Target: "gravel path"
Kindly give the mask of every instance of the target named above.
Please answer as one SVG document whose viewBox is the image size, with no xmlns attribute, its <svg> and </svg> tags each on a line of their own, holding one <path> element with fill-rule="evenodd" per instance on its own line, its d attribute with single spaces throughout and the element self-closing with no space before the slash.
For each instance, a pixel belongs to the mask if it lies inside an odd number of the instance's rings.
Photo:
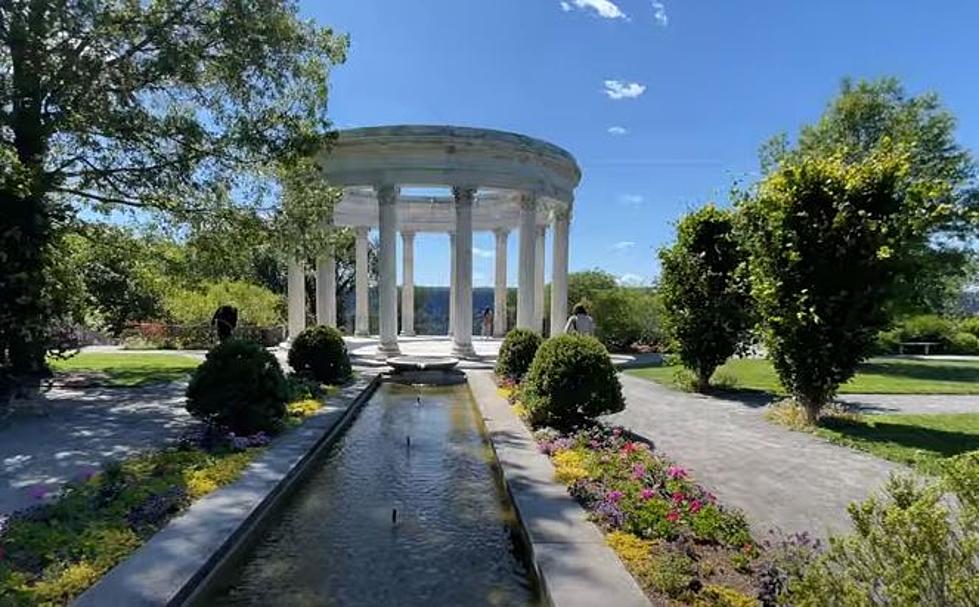
<svg viewBox="0 0 979 607">
<path fill-rule="evenodd" d="M 195 422 L 183 408 L 184 382 L 141 388 L 95 388 L 77 389 L 55 388 L 29 404 L 19 403 L 15 412 L 0 425 L 0 515 L 37 503 L 45 494 L 52 495 L 66 482 L 77 479 L 109 460 L 122 458 L 149 448 L 161 446 L 173 440 Z"/>
<path fill-rule="evenodd" d="M 837 400 L 857 407 L 861 412 L 871 414 L 892 414 L 896 413 L 919 414 L 962 413 L 979 413 L 979 395 L 895 395 L 877 394 L 861 395 L 850 394 L 838 396 Z"/>
<path fill-rule="evenodd" d="M 849 528 L 847 504 L 864 498 L 888 479 L 891 472 L 905 468 L 857 451 L 835 445 L 809 434 L 789 431 L 765 421 L 762 414 L 765 399 L 744 400 L 722 399 L 678 392 L 649 381 L 626 375 L 620 375 L 627 404 L 625 411 L 606 418 L 610 423 L 620 424 L 653 441 L 657 449 L 692 472 L 693 476 L 717 494 L 722 503 L 739 508 L 745 512 L 759 538 L 775 527 L 787 532 L 808 531 L 824 538 L 830 531 L 843 531 Z"/>
</svg>

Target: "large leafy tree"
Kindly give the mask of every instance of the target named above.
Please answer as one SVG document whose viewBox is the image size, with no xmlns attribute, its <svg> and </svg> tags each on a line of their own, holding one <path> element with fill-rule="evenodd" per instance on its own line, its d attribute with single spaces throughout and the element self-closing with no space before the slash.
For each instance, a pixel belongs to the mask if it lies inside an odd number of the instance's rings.
<svg viewBox="0 0 979 607">
<path fill-rule="evenodd" d="M 294 0 L 11 0 L 0 4 L 0 278 L 0 366 L 21 375 L 43 368 L 43 333 L 54 310 L 46 273 L 57 233 L 81 205 L 101 211 L 123 208 L 139 211 L 160 210 L 186 216 L 208 211 L 213 205 L 249 199 L 260 169 L 303 156 L 322 144 L 329 125 L 326 114 L 328 68 L 346 58 L 347 38 L 299 19 Z"/>
<path fill-rule="evenodd" d="M 951 184 L 943 178 L 921 179 L 913 171 L 913 154 L 903 146 L 883 146 L 872 154 L 854 160 L 844 147 L 834 155 L 786 158 L 759 186 L 754 196 L 741 203 L 741 239 L 748 253 L 752 293 L 770 356 L 783 385 L 805 409 L 809 422 L 816 423 L 820 411 L 841 385 L 853 376 L 859 363 L 871 353 L 878 332 L 890 323 L 889 303 L 900 295 L 908 267 L 902 252 L 921 248 L 933 229 L 949 221 Z"/>
<path fill-rule="evenodd" d="M 912 184 L 945 183 L 948 187 L 931 204 L 947 207 L 942 220 L 930 226 L 927 236 L 895 252 L 894 262 L 900 261 L 906 268 L 897 278 L 899 287 L 888 305 L 899 313 L 938 311 L 957 299 L 968 277 L 979 225 L 979 198 L 976 186 L 976 169 L 972 156 L 955 139 L 956 120 L 935 94 L 909 95 L 897 79 L 884 78 L 873 81 L 844 80 L 839 93 L 816 123 L 803 127 L 793 147 L 785 135 L 775 137 L 763 146 L 761 157 L 763 171 L 767 174 L 783 164 L 797 162 L 804 158 L 837 155 L 846 163 L 858 163 L 875 156 L 883 146 L 898 146 L 904 151 L 908 164 L 905 180 Z"/>
<path fill-rule="evenodd" d="M 662 266 L 659 291 L 664 307 L 665 328 L 682 363 L 696 374 L 698 391 L 706 391 L 714 371 L 730 357 L 744 341 L 752 324 L 748 291 L 739 273 L 744 256 L 735 236 L 733 212 L 709 204 L 681 218 L 677 226 L 677 241 L 672 246 L 662 249 L 659 254 Z"/>
</svg>

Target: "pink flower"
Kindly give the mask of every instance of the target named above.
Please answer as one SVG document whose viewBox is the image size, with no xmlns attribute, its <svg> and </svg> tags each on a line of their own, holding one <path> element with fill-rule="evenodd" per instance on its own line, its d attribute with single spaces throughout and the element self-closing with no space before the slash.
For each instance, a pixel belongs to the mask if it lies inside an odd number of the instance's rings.
<svg viewBox="0 0 979 607">
<path fill-rule="evenodd" d="M 701 501 L 695 499 L 695 500 L 691 501 L 689 505 L 689 511 L 694 514 L 700 511 L 703 505 Z"/>
<path fill-rule="evenodd" d="M 682 468 L 678 466 L 672 465 L 667 469 L 667 475 L 672 479 L 676 480 L 683 479 L 687 477 L 687 472 Z"/>
<path fill-rule="evenodd" d="M 684 501 L 685 497 L 685 496 L 682 492 L 678 491 L 677 491 L 672 494 L 672 500 L 676 503 L 680 503 Z"/>
<path fill-rule="evenodd" d="M 675 523 L 679 521 L 680 517 L 679 512 L 675 511 L 676 510 L 672 510 L 667 514 L 666 519 L 670 522 Z"/>
<path fill-rule="evenodd" d="M 617 437 L 621 435 L 622 433 L 622 428 L 620 427 L 616 427 L 612 429 L 612 434 Z"/>
<path fill-rule="evenodd" d="M 652 499 L 655 495 L 655 491 L 650 488 L 643 488 L 640 494 L 640 498 L 645 501 Z"/>
<path fill-rule="evenodd" d="M 637 480 L 641 479 L 646 476 L 647 471 L 644 465 L 638 463 L 633 465 L 632 473 L 633 479 Z"/>
<path fill-rule="evenodd" d="M 624 495 L 621 491 L 614 490 L 607 493 L 606 499 L 613 504 L 617 503 L 621 500 Z"/>
<path fill-rule="evenodd" d="M 629 454 L 633 453 L 638 450 L 638 446 L 635 442 L 629 441 L 624 444 L 621 450 L 622 454 Z"/>
</svg>

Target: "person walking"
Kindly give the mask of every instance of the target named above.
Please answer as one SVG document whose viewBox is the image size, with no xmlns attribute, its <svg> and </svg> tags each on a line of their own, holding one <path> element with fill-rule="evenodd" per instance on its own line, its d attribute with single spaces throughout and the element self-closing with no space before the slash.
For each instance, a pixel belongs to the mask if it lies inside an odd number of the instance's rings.
<svg viewBox="0 0 979 607">
<path fill-rule="evenodd" d="M 593 319 L 588 313 L 586 308 L 581 302 L 574 306 L 572 314 L 568 319 L 564 329 L 566 333 L 576 333 L 584 335 L 593 335 L 595 330 L 595 324 Z"/>
</svg>

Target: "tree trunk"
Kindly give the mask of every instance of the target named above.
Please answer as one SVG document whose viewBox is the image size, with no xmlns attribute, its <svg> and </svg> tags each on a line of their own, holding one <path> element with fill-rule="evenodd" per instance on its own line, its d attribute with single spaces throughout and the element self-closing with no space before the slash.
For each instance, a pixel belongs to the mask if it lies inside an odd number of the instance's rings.
<svg viewBox="0 0 979 607">
<path fill-rule="evenodd" d="M 816 399 L 805 397 L 797 397 L 798 401 L 805 411 L 807 423 L 811 426 L 817 425 L 819 418 L 819 414 L 824 404 Z"/>
<path fill-rule="evenodd" d="M 713 374 L 713 369 L 708 370 L 700 369 L 697 374 L 697 392 L 702 393 L 707 393 L 711 390 L 710 379 Z"/>
</svg>

